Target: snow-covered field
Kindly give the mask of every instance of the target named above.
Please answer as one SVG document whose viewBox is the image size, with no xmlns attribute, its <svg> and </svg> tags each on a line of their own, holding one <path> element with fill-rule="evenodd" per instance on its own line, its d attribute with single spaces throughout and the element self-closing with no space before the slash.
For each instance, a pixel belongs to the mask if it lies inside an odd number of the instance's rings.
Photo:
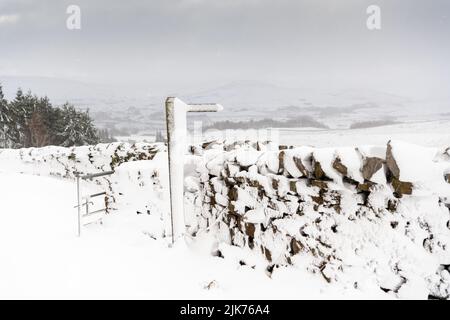
<svg viewBox="0 0 450 320">
<path fill-rule="evenodd" d="M 231 137 L 234 139 L 247 140 L 245 139 L 253 140 L 257 138 L 261 140 L 268 138 L 276 139 L 281 144 L 292 146 L 336 147 L 372 145 L 386 145 L 389 140 L 399 140 L 424 146 L 442 147 L 450 145 L 450 120 L 434 120 L 430 121 L 415 121 L 369 128 L 359 129 L 329 129 L 307 128 L 277 128 L 258 130 L 230 130 L 206 132 L 203 137 L 196 137 L 196 139 L 204 138 Z M 135 135 L 134 139 L 140 140 Z"/>
<path fill-rule="evenodd" d="M 424 146 L 442 147 L 450 145 L 450 120 L 436 120 L 434 121 L 421 121 L 409 122 L 401 124 L 389 125 L 371 128 L 359 129 L 324 130 L 280 129 L 280 143 L 294 146 L 303 145 L 309 145 L 319 147 L 351 146 L 366 145 L 384 145 L 390 140 L 399 140 Z"/>
<path fill-rule="evenodd" d="M 305 145 L 317 147 L 324 147 L 369 145 L 385 145 L 390 139 L 399 140 L 424 146 L 442 147 L 450 145 L 450 120 L 431 120 L 427 121 L 412 121 L 403 123 L 360 129 L 329 129 L 307 128 L 276 128 L 253 130 L 227 130 L 208 132 L 191 137 L 192 141 L 218 137 L 223 138 L 230 137 L 234 139 L 247 140 L 245 139 L 253 140 L 256 138 L 260 140 L 268 138 L 277 139 L 280 144 L 296 146 L 300 146 Z M 141 135 L 137 134 L 128 136 L 119 136 L 115 137 L 118 141 L 125 142 L 154 142 L 156 137 L 145 134 Z"/>
</svg>

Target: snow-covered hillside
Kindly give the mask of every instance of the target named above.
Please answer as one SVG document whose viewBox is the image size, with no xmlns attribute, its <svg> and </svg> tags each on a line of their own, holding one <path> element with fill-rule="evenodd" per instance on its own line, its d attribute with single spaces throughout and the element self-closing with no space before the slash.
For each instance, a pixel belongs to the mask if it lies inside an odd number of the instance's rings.
<svg viewBox="0 0 450 320">
<path fill-rule="evenodd" d="M 210 140 L 227 138 L 228 139 L 245 141 L 246 140 L 276 140 L 279 144 L 289 146 L 334 147 L 352 147 L 368 145 L 385 145 L 391 140 L 399 140 L 410 143 L 428 147 L 445 148 L 450 144 L 450 120 L 442 119 L 434 121 L 419 121 L 387 125 L 369 128 L 353 129 L 330 129 L 308 128 L 278 128 L 254 130 L 235 130 L 207 131 L 191 138 L 194 141 L 204 139 Z M 135 136 L 133 137 L 123 137 L 125 141 L 129 139 L 139 141 L 146 139 L 152 140 L 148 137 L 143 137 Z"/>
<path fill-rule="evenodd" d="M 187 234 L 184 241 L 171 248 L 167 195 L 167 153 L 163 144 L 133 144 L 120 143 L 76 148 L 49 147 L 40 149 L 0 150 L 0 254 L 5 262 L 0 267 L 0 297 L 145 298 L 302 298 L 448 298 L 450 293 L 450 154 L 448 148 L 421 147 L 397 141 L 377 146 L 315 148 L 311 147 L 286 148 L 266 143 L 214 141 L 191 147 L 186 163 L 185 196 Z M 115 169 L 114 175 L 82 183 L 83 194 L 105 190 L 108 213 L 99 222 L 83 227 L 81 239 L 75 236 L 76 222 L 74 172 L 95 172 Z"/>
<path fill-rule="evenodd" d="M 238 81 L 193 92 L 163 92 L 156 94 L 149 92 L 146 86 L 110 86 L 54 78 L 14 77 L 0 75 L 0 81 L 9 100 L 14 99 L 18 86 L 25 91 L 31 90 L 34 94 L 47 95 L 54 104 L 59 105 L 69 101 L 79 108 L 90 110 L 97 126 L 110 129 L 118 129 L 117 136 L 123 136 L 127 132 L 132 136 L 155 134 L 156 130 L 165 129 L 164 113 L 161 108 L 167 95 L 176 95 L 188 102 L 205 103 L 216 102 L 226 106 L 223 112 L 212 115 L 190 115 L 191 118 L 202 122 L 204 128 L 216 122 L 225 121 L 239 122 L 251 120 L 274 119 L 282 121 L 302 116 L 311 118 L 333 129 L 347 129 L 351 126 L 362 121 L 391 121 L 397 123 L 408 123 L 412 121 L 449 120 L 450 114 L 450 97 L 432 97 L 427 99 L 406 97 L 372 90 L 340 90 L 328 88 L 286 87 L 262 81 Z"/>
<path fill-rule="evenodd" d="M 401 106 L 410 100 L 406 98 L 381 92 L 366 90 L 350 91 L 352 90 L 323 90 L 308 88 L 293 88 L 285 87 L 266 82 L 258 81 L 236 81 L 225 85 L 194 93 L 189 94 L 182 96 L 188 101 L 197 101 L 204 103 L 215 101 L 219 101 L 224 105 L 233 110 L 252 110 L 256 112 L 261 111 L 261 109 L 271 112 L 277 107 L 287 107 L 291 106 L 304 107 L 345 107 L 369 103 L 373 103 L 383 105 Z"/>
<path fill-rule="evenodd" d="M 316 130 L 294 129 L 279 129 L 279 138 L 280 144 L 293 145 L 306 145 L 318 147 L 337 147 L 367 145 L 386 145 L 388 141 L 393 139 L 428 147 L 444 148 L 450 144 L 450 120 L 443 117 L 441 120 L 431 121 L 416 121 L 412 122 L 388 125 L 371 128 L 357 129 Z"/>
</svg>

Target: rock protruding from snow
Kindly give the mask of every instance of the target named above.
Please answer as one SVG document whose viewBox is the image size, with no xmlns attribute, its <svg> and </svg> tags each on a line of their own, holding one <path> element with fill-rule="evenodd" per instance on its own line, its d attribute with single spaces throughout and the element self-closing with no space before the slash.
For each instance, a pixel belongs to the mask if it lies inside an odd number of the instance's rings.
<svg viewBox="0 0 450 320">
<path fill-rule="evenodd" d="M 372 177 L 380 170 L 382 169 L 384 162 L 384 160 L 380 158 L 376 157 L 366 157 L 364 160 L 363 164 L 362 173 L 364 179 L 370 181 L 371 181 Z"/>
<path fill-rule="evenodd" d="M 402 156 L 398 150 L 393 150 L 392 142 L 389 142 L 387 147 L 386 158 L 386 162 L 388 170 L 388 174 L 387 179 L 392 185 L 394 189 L 394 193 L 397 197 L 401 197 L 405 194 L 409 195 L 412 194 L 413 183 L 408 181 L 402 181 L 400 175 L 400 169 L 396 159 L 402 157 Z M 409 161 L 413 161 L 411 158 Z"/>
</svg>

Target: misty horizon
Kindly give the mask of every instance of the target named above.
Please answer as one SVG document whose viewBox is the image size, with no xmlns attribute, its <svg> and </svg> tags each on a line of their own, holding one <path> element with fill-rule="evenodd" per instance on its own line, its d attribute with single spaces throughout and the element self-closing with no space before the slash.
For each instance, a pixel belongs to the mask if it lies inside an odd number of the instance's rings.
<svg viewBox="0 0 450 320">
<path fill-rule="evenodd" d="M 33 77 L 70 80 L 116 88 L 126 94 L 140 92 L 144 95 L 185 94 L 245 81 L 258 81 L 288 88 L 302 88 L 328 92 L 343 90 L 371 90 L 420 99 L 448 98 L 450 47 L 447 34 L 450 24 L 447 14 L 450 4 L 445 1 L 428 2 L 424 1 L 375 1 L 381 8 L 382 30 L 371 31 L 366 28 L 366 8 L 374 1 L 348 1 L 344 4 L 331 1 L 279 1 L 275 3 L 263 0 L 243 1 L 239 0 L 227 1 L 182 0 L 146 3 L 135 1 L 124 3 L 116 1 L 76 1 L 81 10 L 81 30 L 66 29 L 67 7 L 72 1 L 44 1 L 37 4 L 31 1 L 16 1 L 2 0 L 0 4 L 0 36 L 2 47 L 0 54 L 0 76 L 22 78 Z"/>
</svg>

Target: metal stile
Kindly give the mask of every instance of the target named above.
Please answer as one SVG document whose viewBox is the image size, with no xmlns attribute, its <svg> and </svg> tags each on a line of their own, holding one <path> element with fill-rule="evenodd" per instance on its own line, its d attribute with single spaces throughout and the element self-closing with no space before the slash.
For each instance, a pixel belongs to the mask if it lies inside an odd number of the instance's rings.
<svg viewBox="0 0 450 320">
<path fill-rule="evenodd" d="M 108 211 L 106 207 L 98 210 L 93 211 L 89 211 L 89 205 L 94 203 L 90 199 L 94 198 L 108 194 L 105 192 L 101 192 L 89 195 L 84 197 L 85 201 L 84 204 L 82 201 L 80 183 L 80 179 L 85 180 L 94 180 L 92 179 L 114 174 L 114 171 L 107 171 L 103 172 L 82 175 L 76 171 L 75 173 L 77 189 L 77 236 L 79 237 L 81 236 L 82 218 L 88 217 L 99 213 Z M 85 212 L 83 215 L 81 212 L 83 206 L 85 206 Z"/>
</svg>

